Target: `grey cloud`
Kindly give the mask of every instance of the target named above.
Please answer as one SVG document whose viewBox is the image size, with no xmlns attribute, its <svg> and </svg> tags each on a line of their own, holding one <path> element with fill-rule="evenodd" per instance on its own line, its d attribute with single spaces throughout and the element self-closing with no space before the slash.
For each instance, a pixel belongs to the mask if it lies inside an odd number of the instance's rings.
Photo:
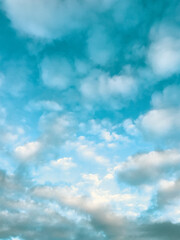
<svg viewBox="0 0 180 240">
<path fill-rule="evenodd" d="M 158 190 L 156 198 L 157 204 L 157 208 L 159 209 L 163 208 L 167 206 L 173 206 L 177 205 L 174 203 L 179 202 L 180 196 L 180 179 L 176 179 L 176 180 L 168 182 L 165 182 Z"/>
<path fill-rule="evenodd" d="M 144 224 L 142 227 L 142 229 L 144 233 L 142 239 L 152 240 L 150 239 L 157 240 L 161 239 L 163 240 L 167 240 L 171 239 L 173 240 L 177 240 L 179 239 L 180 229 L 180 225 L 178 224 L 174 224 L 170 222 L 162 222 L 160 223 L 154 223 Z"/>
<path fill-rule="evenodd" d="M 159 180 L 164 177 L 169 177 L 170 174 L 175 173 L 177 172 L 179 168 L 180 158 L 180 153 L 176 150 L 167 150 L 163 151 L 155 151 L 147 153 L 142 154 L 138 154 L 134 156 L 129 157 L 126 162 L 124 162 L 120 164 L 120 168 L 117 173 L 119 181 L 127 183 L 133 186 L 151 184 L 149 185 L 154 184 Z"/>
<path fill-rule="evenodd" d="M 151 223 L 146 218 L 146 223 L 142 223 L 141 221 L 134 222 L 117 215 L 108 208 L 95 207 L 87 198 L 82 198 L 71 194 L 71 189 L 64 191 L 63 188 L 53 186 L 49 187 L 45 185 L 41 186 L 37 186 L 31 183 L 25 184 L 21 184 L 21 178 L 17 175 L 11 177 L 6 173 L 1 171 L 0 174 L 1 187 L 4 182 L 4 191 L 2 196 L 0 199 L 0 238 L 7 239 L 18 236 L 22 239 L 30 240 L 35 239 L 39 240 L 43 238 L 46 240 L 51 239 L 55 240 L 60 238 L 64 240 L 71 239 L 79 240 L 83 238 L 90 240 L 94 239 L 98 240 L 109 239 L 113 240 L 136 239 L 148 240 L 169 239 L 171 233 L 172 235 L 171 239 L 177 240 L 179 236 L 179 225 L 168 222 L 161 222 Z M 74 214 L 81 216 L 79 220 L 71 217 L 67 212 L 72 210 Z M 7 182 L 9 180 L 14 183 L 11 189 Z M 17 183 L 23 187 L 17 189 Z"/>
<path fill-rule="evenodd" d="M 74 220 L 72 220 L 65 216 L 66 210 L 68 209 L 63 209 L 64 213 L 59 212 L 59 210 L 55 210 L 54 202 L 42 202 L 37 200 L 37 198 L 32 198 L 29 191 L 31 189 L 32 183 L 25 184 L 25 181 L 18 175 L 9 176 L 5 171 L 0 171 L 1 194 L 0 203 L 0 238 L 7 238 L 19 236 L 21 238 L 30 240 L 33 239 L 74 239 L 79 239 L 79 236 L 83 236 L 87 239 L 105 239 L 97 232 L 93 228 L 87 220 L 82 220 L 78 223 Z"/>
</svg>

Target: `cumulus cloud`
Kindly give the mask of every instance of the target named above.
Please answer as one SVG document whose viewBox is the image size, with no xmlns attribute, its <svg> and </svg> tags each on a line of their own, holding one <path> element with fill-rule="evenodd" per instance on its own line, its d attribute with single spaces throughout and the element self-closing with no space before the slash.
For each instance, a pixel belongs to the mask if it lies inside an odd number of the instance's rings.
<svg viewBox="0 0 180 240">
<path fill-rule="evenodd" d="M 180 159 L 180 155 L 179 151 L 175 150 L 166 150 L 164 151 L 155 151 L 147 153 L 138 154 L 134 156 L 129 157 L 127 160 L 119 165 L 118 174 L 119 181 L 128 183 L 128 184 L 136 186 L 137 185 L 143 185 L 150 184 L 150 185 L 155 183 L 160 179 L 164 177 L 170 177 L 173 172 L 174 174 L 179 167 Z"/>
<path fill-rule="evenodd" d="M 166 109 L 155 109 L 150 111 L 144 115 L 140 116 L 138 120 L 137 121 L 137 125 L 139 126 L 143 133 L 147 138 L 154 139 L 163 139 L 163 138 L 172 140 L 178 138 L 180 129 L 180 125 L 179 121 L 180 115 L 180 109 L 173 108 L 170 108 Z"/>
<path fill-rule="evenodd" d="M 26 0 L 27 1 L 17 0 L 14 1 L 10 0 L 5 0 L 3 3 L 5 11 L 6 11 L 7 15 L 11 20 L 14 27 L 19 31 L 26 34 L 39 38 L 52 39 L 56 38 L 61 37 L 66 34 L 71 30 L 77 29 L 83 26 L 82 20 L 84 17 L 84 8 L 80 5 L 78 1 L 71 2 L 67 0 L 68 1 L 63 1 L 53 0 L 50 2 L 46 0 L 40 0 L 36 1 Z"/>
<path fill-rule="evenodd" d="M 96 102 L 100 100 L 101 101 L 108 102 L 112 106 L 121 108 L 123 104 L 123 99 L 130 100 L 128 99 L 133 99 L 136 94 L 137 90 L 137 87 L 135 79 L 133 77 L 124 75 L 119 75 L 111 77 L 98 71 L 96 71 L 92 73 L 92 74 L 82 81 L 81 85 L 80 90 L 83 96 L 89 101 L 94 101 Z"/>
<path fill-rule="evenodd" d="M 24 1 L 20 0 L 5 0 L 3 3 L 4 9 L 7 15 L 11 21 L 14 28 L 23 33 L 28 35 L 32 37 L 47 39 L 52 39 L 61 38 L 66 35 L 76 30 L 83 29 L 84 27 L 89 25 L 89 22 L 92 22 L 94 14 L 108 10 L 113 4 L 116 0 L 101 0 L 99 5 L 95 0 L 91 1 L 87 0 L 83 2 L 76 0 L 72 2 L 68 0 L 63 1 L 53 0 L 50 2 L 46 0 L 40 0 L 34 1 L 28 0 Z"/>
<path fill-rule="evenodd" d="M 23 161 L 32 160 L 35 158 L 40 151 L 41 149 L 41 143 L 37 141 L 33 142 L 29 142 L 22 146 L 20 146 L 16 147 L 15 152 L 15 156 L 21 160 Z"/>
<path fill-rule="evenodd" d="M 176 73 L 179 73 L 180 59 L 180 53 L 179 49 L 180 43 L 178 34 L 176 34 L 180 31 L 176 27 L 163 24 L 155 25 L 153 29 L 152 27 L 151 35 L 152 43 L 149 49 L 148 54 L 148 60 L 151 66 L 154 73 L 163 78 L 164 77 L 168 77 Z"/>
<path fill-rule="evenodd" d="M 165 77 L 171 76 L 173 74 L 179 72 L 180 62 L 180 52 L 179 50 L 180 44 L 179 40 L 175 40 L 171 38 L 164 38 L 166 39 L 162 39 L 157 42 L 152 44 L 149 51 L 148 58 L 155 74 Z"/>
</svg>

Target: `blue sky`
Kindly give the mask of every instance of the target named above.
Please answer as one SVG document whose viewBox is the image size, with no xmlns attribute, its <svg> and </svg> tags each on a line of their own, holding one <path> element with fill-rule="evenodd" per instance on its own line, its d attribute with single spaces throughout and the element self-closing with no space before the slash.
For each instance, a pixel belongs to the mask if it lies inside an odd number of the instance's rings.
<svg viewBox="0 0 180 240">
<path fill-rule="evenodd" d="M 180 233 L 180 83 L 180 5 L 178 0 L 158 0 L 154 1 L 134 0 L 63 0 L 0 0 L 0 240 L 132 240 L 178 240 Z"/>
</svg>

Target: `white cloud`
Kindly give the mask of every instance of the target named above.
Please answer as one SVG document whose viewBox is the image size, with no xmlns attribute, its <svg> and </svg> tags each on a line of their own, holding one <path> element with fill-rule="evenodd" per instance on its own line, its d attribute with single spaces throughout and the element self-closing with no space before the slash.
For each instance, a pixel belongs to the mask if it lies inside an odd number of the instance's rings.
<svg viewBox="0 0 180 240">
<path fill-rule="evenodd" d="M 180 50 L 179 29 L 166 23 L 162 23 L 160 24 L 156 24 L 151 30 L 150 39 L 151 37 L 152 42 L 149 49 L 147 59 L 148 57 L 148 61 L 151 66 L 153 71 L 157 76 L 162 77 L 168 77 L 176 73 L 179 73 L 180 65 Z"/>
<path fill-rule="evenodd" d="M 26 34 L 39 38 L 52 39 L 56 38 L 61 37 L 66 34 L 71 30 L 74 30 L 83 27 L 84 23 L 81 18 L 84 18 L 84 7 L 80 5 L 77 1 L 72 2 L 68 0 L 64 1 L 52 0 L 51 1 L 45 0 L 5 0 L 3 2 L 4 8 L 14 27 L 19 31 Z"/>
<path fill-rule="evenodd" d="M 82 178 L 86 181 L 90 181 L 88 182 L 95 184 L 96 186 L 100 185 L 101 181 L 102 180 L 99 180 L 98 174 L 82 174 Z"/>
<path fill-rule="evenodd" d="M 158 138 L 163 139 L 161 138 L 166 138 L 166 139 L 174 137 L 178 137 L 178 136 L 180 132 L 180 121 L 179 123 L 180 115 L 180 109 L 178 108 L 170 108 L 166 109 L 158 109 L 152 110 L 148 112 L 144 115 L 140 116 L 136 122 L 138 126 L 146 137 L 154 139 Z M 176 140 L 176 138 L 173 139 Z"/>
<path fill-rule="evenodd" d="M 33 160 L 39 152 L 41 149 L 41 143 L 37 141 L 33 142 L 29 142 L 22 146 L 20 146 L 16 147 L 15 151 L 13 152 L 15 152 L 15 156 L 21 160 L 25 161 L 28 160 Z"/>
<path fill-rule="evenodd" d="M 127 134 L 134 136 L 138 134 L 138 130 L 136 126 L 131 119 L 126 119 L 125 121 L 124 119 L 123 126 Z"/>
<path fill-rule="evenodd" d="M 101 131 L 101 136 L 106 142 L 110 142 L 119 143 L 117 142 L 128 143 L 130 141 L 128 137 L 126 136 L 120 135 L 122 134 L 118 134 L 115 132 L 110 132 L 104 129 L 104 130 Z"/>
<path fill-rule="evenodd" d="M 87 78 L 83 80 L 81 85 L 80 90 L 83 96 L 89 100 L 94 101 L 99 101 L 99 99 L 102 101 L 107 101 L 111 99 L 113 103 L 113 98 L 115 99 L 119 97 L 119 101 L 118 104 L 120 107 L 122 103 L 121 103 L 120 99 L 133 99 L 137 92 L 137 85 L 136 81 L 132 77 L 124 75 L 115 76 L 111 77 L 104 73 L 98 72 L 100 71 L 95 71 Z"/>
<path fill-rule="evenodd" d="M 180 45 L 180 41 L 171 38 L 168 38 L 160 40 L 159 41 L 152 44 L 149 50 L 148 57 L 150 63 L 153 70 L 155 74 L 166 77 L 171 76 L 171 75 L 180 71 L 180 49 L 179 51 Z"/>
<path fill-rule="evenodd" d="M 97 5 L 97 1 L 92 1 L 86 0 L 82 2 L 77 0 L 72 1 L 70 0 L 61 1 L 57 0 L 18 0 L 4 0 L 3 3 L 4 9 L 7 15 L 11 21 L 14 28 L 20 32 L 28 35 L 32 37 L 41 38 L 49 40 L 53 39 L 60 38 L 72 31 L 82 29 L 86 26 L 93 21 L 94 14 L 104 11 L 108 10 L 113 4 L 116 0 L 100 0 Z"/>
<path fill-rule="evenodd" d="M 61 158 L 55 161 L 51 161 L 51 165 L 54 167 L 64 169 L 62 170 L 67 170 L 76 166 L 77 165 L 73 162 L 71 157 L 63 157 L 65 158 Z"/>
</svg>

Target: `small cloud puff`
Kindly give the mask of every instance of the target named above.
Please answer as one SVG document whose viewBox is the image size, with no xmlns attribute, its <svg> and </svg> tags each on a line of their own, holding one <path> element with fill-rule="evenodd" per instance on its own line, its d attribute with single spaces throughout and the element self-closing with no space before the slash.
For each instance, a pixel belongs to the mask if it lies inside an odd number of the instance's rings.
<svg viewBox="0 0 180 240">
<path fill-rule="evenodd" d="M 73 162 L 71 157 L 63 157 L 65 158 L 61 158 L 55 161 L 51 161 L 51 165 L 54 167 L 64 169 L 62 170 L 67 170 L 76 166 L 77 165 Z"/>
</svg>

